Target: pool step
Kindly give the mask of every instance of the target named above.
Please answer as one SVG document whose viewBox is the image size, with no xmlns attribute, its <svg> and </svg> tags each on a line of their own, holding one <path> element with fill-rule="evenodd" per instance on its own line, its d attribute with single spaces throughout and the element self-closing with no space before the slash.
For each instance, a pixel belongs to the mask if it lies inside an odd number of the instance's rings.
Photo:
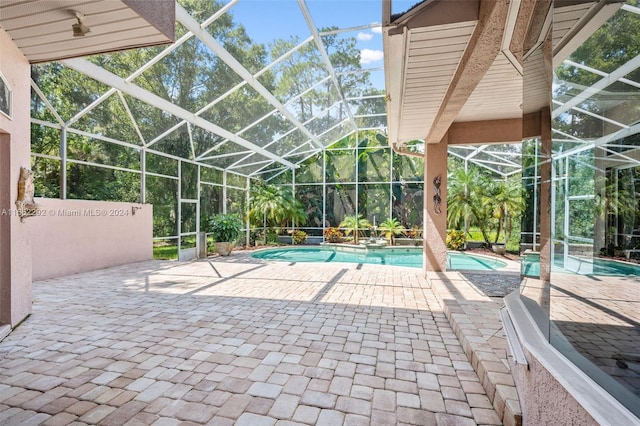
<svg viewBox="0 0 640 426">
<path fill-rule="evenodd" d="M 457 271 L 428 273 L 427 279 L 448 320 L 478 376 L 483 387 L 496 412 L 504 424 L 510 426 L 522 426 L 522 413 L 517 392 L 506 357 L 506 348 L 507 344 L 502 327 L 499 311 L 504 304 L 501 299 L 488 297 L 478 292 L 477 288 L 470 284 L 467 278 Z"/>
</svg>

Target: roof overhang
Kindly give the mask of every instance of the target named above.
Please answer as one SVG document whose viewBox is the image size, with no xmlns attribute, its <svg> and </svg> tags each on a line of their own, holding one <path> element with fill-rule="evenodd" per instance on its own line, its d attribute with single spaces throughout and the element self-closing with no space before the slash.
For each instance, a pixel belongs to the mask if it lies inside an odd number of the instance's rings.
<svg viewBox="0 0 640 426">
<path fill-rule="evenodd" d="M 523 138 L 512 130 L 527 124 L 522 122 L 523 115 L 535 114 L 544 106 L 549 107 L 548 95 L 540 97 L 540 102 L 531 102 L 534 96 L 529 97 L 529 102 L 523 108 L 523 91 L 550 93 L 550 82 L 544 75 L 551 75 L 552 63 L 545 65 L 539 80 L 527 79 L 527 87 L 523 88 L 523 72 L 528 55 L 542 54 L 541 46 L 550 34 L 553 19 L 553 65 L 558 64 L 608 19 L 621 5 L 619 0 L 557 0 L 553 8 L 550 0 L 535 2 L 516 0 L 505 2 L 490 0 L 459 1 L 455 0 L 426 0 L 400 16 L 390 16 L 390 1 L 384 1 L 383 24 L 389 142 L 394 146 L 402 146 L 411 140 L 424 139 L 426 143 L 439 143 L 455 123 L 459 129 L 465 129 L 463 142 L 449 136 L 448 143 L 471 143 L 470 137 L 477 130 L 478 143 L 488 143 L 490 135 L 500 136 L 501 142 L 519 142 Z M 496 131 L 495 124 L 509 127 L 504 131 Z M 508 134 L 512 140 L 504 140 Z M 461 127 L 459 123 L 469 123 Z"/>
<path fill-rule="evenodd" d="M 149 46 L 167 44 L 173 42 L 175 35 L 175 0 L 97 0 L 39 1 L 3 0 L 0 4 L 0 25 L 9 35 L 31 63 L 44 62 Z M 83 36 L 74 36 L 73 25 L 79 23 L 75 12 L 79 13 L 84 26 L 91 30 Z"/>
</svg>

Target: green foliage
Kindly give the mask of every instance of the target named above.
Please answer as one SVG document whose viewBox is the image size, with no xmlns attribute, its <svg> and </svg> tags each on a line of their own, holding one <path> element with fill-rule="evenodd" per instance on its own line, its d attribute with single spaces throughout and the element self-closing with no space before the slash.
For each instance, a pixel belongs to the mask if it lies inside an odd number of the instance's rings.
<svg viewBox="0 0 640 426">
<path fill-rule="evenodd" d="M 371 227 L 371 223 L 360 215 L 357 216 L 353 215 L 346 215 L 343 220 L 337 227 L 345 229 L 345 234 L 349 235 L 353 234 L 355 243 L 358 244 L 358 238 L 359 234 L 363 229 L 367 229 Z"/>
<path fill-rule="evenodd" d="M 518 222 L 524 206 L 523 199 L 521 195 L 521 185 L 520 180 L 512 179 L 506 181 L 502 180 L 494 182 L 491 191 L 491 200 L 493 200 L 493 216 L 498 222 L 495 243 L 502 231 L 505 243 L 509 240 L 513 227 L 514 218 Z"/>
<path fill-rule="evenodd" d="M 506 246 L 507 251 L 514 253 L 520 253 L 520 237 L 519 228 L 514 230 L 509 239 Z M 481 232 L 477 228 L 473 228 L 465 235 L 467 236 L 466 241 L 469 242 L 485 242 Z M 490 231 L 488 235 L 490 241 L 496 241 L 497 235 L 495 231 Z M 514 228 L 518 225 L 516 222 Z"/>
<path fill-rule="evenodd" d="M 451 229 L 464 229 L 464 233 L 468 233 L 469 227 L 474 226 L 479 229 L 486 244 L 497 241 L 502 236 L 506 242 L 510 237 L 513 227 L 513 223 L 519 221 L 524 206 L 521 187 L 521 178 L 517 174 L 506 181 L 502 179 L 494 180 L 487 172 L 481 172 L 479 168 L 470 166 L 466 172 L 461 166 L 450 172 L 448 179 L 447 210 L 447 226 Z M 495 239 L 490 238 L 495 234 Z"/>
<path fill-rule="evenodd" d="M 326 67 L 322 59 L 317 53 L 317 47 L 312 43 L 307 43 L 297 50 L 296 54 L 287 56 L 273 69 L 273 73 L 280 76 L 275 88 L 277 96 L 287 99 L 298 97 L 297 101 L 290 103 L 289 108 L 293 109 L 300 121 L 305 122 L 314 116 L 316 109 L 327 109 L 335 103 L 336 97 L 333 82 L 329 81 L 311 90 L 304 96 L 297 97 L 326 76 Z M 359 96 L 371 89 L 367 72 L 351 72 L 363 70 L 360 63 L 360 54 L 354 37 L 343 37 L 336 34 L 330 34 L 322 37 L 324 45 L 335 70 L 339 84 L 345 96 L 352 97 Z M 329 115 L 318 117 L 305 125 L 316 135 L 322 133 L 333 125 L 335 120 L 340 121 L 347 117 L 347 112 L 342 105 L 338 107 L 337 118 L 333 118 Z M 270 47 L 271 60 L 278 59 L 301 42 L 297 37 L 292 37 L 287 40 L 276 40 Z M 335 29 L 335 28 L 320 28 L 320 32 Z"/>
<path fill-rule="evenodd" d="M 451 172 L 448 177 L 447 200 L 447 227 L 451 229 L 457 229 L 464 228 L 465 232 L 469 229 L 463 227 L 468 226 L 477 226 L 481 231 L 485 241 L 489 243 L 488 231 L 489 223 L 491 219 L 491 210 L 487 204 L 490 200 L 489 189 L 491 185 L 491 179 L 485 174 L 481 174 L 477 168 L 471 166 L 466 172 L 464 168 L 460 167 Z"/>
<path fill-rule="evenodd" d="M 206 232 L 211 234 L 214 242 L 235 242 L 238 238 L 242 227 L 242 223 L 238 215 L 234 214 L 217 214 L 208 219 L 207 224 Z"/>
<path fill-rule="evenodd" d="M 606 73 L 610 73 L 624 64 L 632 58 L 640 55 L 640 19 L 634 13 L 617 13 L 605 23 L 579 47 L 571 54 L 570 59 L 597 69 Z M 568 79 L 586 86 L 591 85 L 602 77 L 593 73 L 581 72 L 575 67 L 560 66 L 555 70 L 559 78 L 564 80 Z M 638 7 L 640 2 L 636 0 L 626 0 L 627 4 Z"/>
<path fill-rule="evenodd" d="M 404 228 L 399 221 L 395 218 L 389 218 L 381 223 L 378 228 L 385 233 L 385 237 L 389 239 L 393 246 L 395 242 L 395 236 L 401 234 L 404 230 Z"/>
<path fill-rule="evenodd" d="M 296 197 L 302 204 L 308 217 L 307 221 L 309 226 L 318 227 L 323 227 L 323 188 L 318 185 L 296 185 Z M 322 179 L 320 176 L 320 182 Z"/>
<path fill-rule="evenodd" d="M 619 11 L 609 19 L 570 55 L 569 60 L 605 73 L 611 73 L 640 54 L 640 16 L 634 13 L 626 13 Z M 576 90 L 591 86 L 602 78 L 601 74 L 585 70 L 566 62 L 554 69 L 554 99 L 564 100 L 567 96 L 575 96 Z M 568 111 L 553 120 L 553 128 L 583 139 L 599 137 L 603 135 L 602 121 L 576 111 Z M 629 90 L 629 86 L 618 82 L 607 86 L 606 91 L 599 95 L 590 97 L 582 104 L 582 108 L 587 110 L 591 113 L 608 116 L 611 106 L 601 100 L 602 95 L 623 97 Z M 640 67 L 628 72 L 625 77 L 630 80 L 640 81 Z M 626 103 L 627 114 L 638 114 L 638 108 L 634 101 Z M 640 2 L 636 0 L 626 0 L 627 4 L 637 7 Z M 564 146 L 565 142 L 560 142 L 556 144 Z"/>
<path fill-rule="evenodd" d="M 308 216 L 305 208 L 302 202 L 293 195 L 290 187 L 270 185 L 260 182 L 255 182 L 251 188 L 249 217 L 251 222 L 252 227 L 270 226 L 273 227 L 284 227 L 288 224 L 304 225 L 307 221 Z"/>
<path fill-rule="evenodd" d="M 301 230 L 294 230 L 292 234 L 292 239 L 295 245 L 306 243 L 307 233 Z"/>
<path fill-rule="evenodd" d="M 448 249 L 455 250 L 460 250 L 464 247 L 465 241 L 465 235 L 464 231 L 458 230 L 448 230 L 446 238 L 446 245 Z"/>
<path fill-rule="evenodd" d="M 268 245 L 277 244 L 277 239 L 278 235 L 276 231 L 271 229 L 267 229 L 265 233 L 266 242 Z"/>
<path fill-rule="evenodd" d="M 150 151 L 154 151 L 190 159 L 216 147 L 209 155 L 230 154 L 244 150 L 197 126 L 180 125 L 183 120 L 126 94 L 114 93 L 81 118 L 69 124 L 67 156 L 71 160 L 67 167 L 67 195 L 71 198 L 125 201 L 140 201 L 140 148 L 154 140 L 146 155 L 146 181 L 146 200 L 154 205 L 153 227 L 155 236 L 177 235 L 179 224 L 196 223 L 183 207 L 181 219 L 179 197 L 196 199 L 197 167 Z M 295 198 L 290 187 L 252 184 L 250 207 L 246 205 L 246 192 L 228 187 L 225 201 L 219 186 L 201 185 L 201 229 L 207 229 L 207 218 L 220 211 L 226 202 L 228 212 L 238 212 L 243 219 L 248 211 L 252 226 L 282 227 L 292 224 L 319 227 L 338 223 L 343 214 L 358 211 L 366 217 L 396 217 L 405 227 L 419 223 L 422 213 L 422 178 L 424 171 L 422 160 L 392 154 L 386 137 L 379 131 L 360 131 L 341 138 L 333 147 L 345 149 L 327 151 L 326 176 L 322 176 L 321 154 L 308 160 L 303 167 L 314 167 L 310 172 L 296 171 L 296 181 L 316 184 L 328 177 L 333 191 L 324 201 L 321 185 L 297 186 Z M 278 113 L 247 127 L 255 118 L 267 116 L 273 108 L 248 85 L 229 93 L 242 79 L 211 51 L 193 37 L 133 79 L 134 84 L 191 112 L 203 110 L 202 117 L 249 140 L 264 145 L 289 131 L 290 125 Z M 313 134 L 322 135 L 322 144 L 339 138 L 340 126 L 328 133 L 324 132 L 349 116 L 342 104 L 329 111 L 339 98 L 332 81 L 317 85 L 326 75 L 326 67 L 314 43 L 306 43 L 260 75 L 260 83 L 281 99 L 295 99 L 288 107 Z M 65 123 L 108 91 L 108 87 L 59 63 L 33 65 L 32 77 Z M 301 43 L 298 39 L 277 40 L 268 46 L 253 42 L 241 24 L 235 22 L 231 13 L 221 14 L 206 30 L 253 74 Z M 327 33 L 323 40 L 344 96 L 351 98 L 385 93 L 370 86 L 367 72 L 362 72 L 356 38 Z M 122 78 L 127 78 L 160 53 L 165 47 L 150 47 L 91 57 L 87 59 Z M 36 173 L 37 195 L 59 196 L 60 161 L 34 156 L 32 167 Z M 60 130 L 32 123 L 32 151 L 59 158 Z M 219 10 L 225 2 L 217 0 L 180 0 L 180 4 L 200 22 Z M 36 92 L 32 91 L 32 117 L 54 123 L 59 121 Z M 355 115 L 385 112 L 384 98 L 360 101 Z M 283 154 L 298 146 L 297 134 L 292 134 L 279 140 L 273 148 Z M 220 171 L 203 167 L 202 180 L 220 185 L 223 179 Z M 126 143 L 118 145 L 73 133 L 72 128 Z M 231 165 L 240 157 L 226 156 L 208 162 L 218 167 Z M 372 183 L 355 198 L 355 180 Z M 129 168 L 130 172 L 84 165 L 93 163 Z M 202 110 L 222 93 L 227 95 L 216 107 Z M 353 227 L 356 241 L 359 229 L 370 227 L 367 220 Z M 179 23 L 176 27 L 178 38 L 187 31 Z M 173 127 L 171 132 L 160 140 L 154 139 Z M 389 173 L 396 183 L 388 185 Z M 355 117 L 359 125 L 365 119 Z"/>
</svg>

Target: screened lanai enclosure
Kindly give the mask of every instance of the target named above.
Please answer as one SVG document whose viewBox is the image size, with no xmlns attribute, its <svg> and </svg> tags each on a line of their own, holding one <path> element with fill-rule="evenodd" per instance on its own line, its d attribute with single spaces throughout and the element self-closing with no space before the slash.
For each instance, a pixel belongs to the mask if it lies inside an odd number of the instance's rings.
<svg viewBox="0 0 640 426">
<path fill-rule="evenodd" d="M 446 230 L 467 230 L 470 223 L 496 222 L 509 211 L 515 218 L 516 249 L 521 261 L 520 289 L 506 297 L 503 324 L 526 324 L 505 337 L 510 343 L 545 342 L 528 352 L 542 367 L 512 362 L 513 379 L 528 382 L 525 394 L 534 401 L 584 395 L 584 375 L 598 385 L 596 409 L 606 396 L 638 417 L 640 404 L 640 309 L 640 0 L 583 0 L 472 2 L 476 10 L 456 8 L 453 1 L 323 1 L 177 0 L 174 44 L 43 63 L 31 57 L 31 163 L 37 197 L 153 204 L 153 240 L 158 247 L 171 247 L 171 256 L 189 260 L 202 248 L 208 218 L 217 213 L 237 213 L 245 223 L 241 243 L 251 245 L 269 229 L 286 234 L 298 229 L 320 242 L 327 228 L 339 227 L 345 216 L 361 217 L 374 224 L 395 218 L 406 232 L 424 229 L 423 274 L 446 272 Z M 546 346 L 555 348 L 551 356 L 564 357 L 557 377 L 580 372 L 578 384 L 557 381 L 553 392 L 540 392 L 537 380 L 544 375 Z M 256 212 L 255 201 L 266 194 L 295 200 L 299 209 L 284 220 L 271 220 L 266 210 Z M 477 192 L 471 188 L 482 181 L 518 183 L 515 195 Z M 442 177 L 447 195 L 443 216 L 434 206 Z M 494 208 L 497 196 L 518 201 L 516 208 Z M 477 133 L 501 136 L 500 143 L 486 138 L 477 144 Z M 479 74 L 465 67 L 469 62 L 485 68 Z M 441 176 L 428 175 L 447 160 Z M 463 126 L 480 131 L 459 137 Z M 497 26 L 479 11 L 491 10 Z M 112 1 L 98 2 L 107 14 Z"/>
<path fill-rule="evenodd" d="M 155 242 L 191 249 L 208 216 L 222 212 L 237 213 L 245 219 L 252 185 L 261 182 L 287 186 L 304 204 L 308 220 L 286 225 L 303 229 L 310 235 L 321 236 L 324 228 L 339 225 L 345 215 L 361 215 L 372 222 L 395 217 L 407 228 L 422 226 L 424 171 L 422 140 L 414 140 L 407 149 L 416 155 L 401 155 L 390 150 L 386 134 L 386 113 L 380 13 L 377 9 L 355 14 L 346 8 L 340 16 L 341 27 L 335 26 L 334 2 L 278 2 L 279 9 L 268 11 L 256 19 L 252 2 L 180 1 L 176 7 L 176 43 L 169 45 L 32 66 L 32 157 L 37 196 L 153 203 Z M 519 145 L 508 146 L 451 147 L 451 154 L 484 166 L 498 177 L 520 172 Z M 398 13 L 412 5 L 406 2 L 393 2 Z"/>
<path fill-rule="evenodd" d="M 372 222 L 396 217 L 405 229 L 421 227 L 424 198 L 424 141 L 414 140 L 404 144 L 401 152 L 391 148 L 387 134 L 387 117 L 379 10 L 350 13 L 347 7 L 336 21 L 333 3 L 290 1 L 256 19 L 251 2 L 182 1 L 176 8 L 176 40 L 175 44 L 32 66 L 32 158 L 37 196 L 153 203 L 155 242 L 191 249 L 208 216 L 221 212 L 237 213 L 247 221 L 245 241 L 251 243 L 248 218 L 251 189 L 261 182 L 285 187 L 304 204 L 306 220 L 284 223 L 288 229 L 300 228 L 312 236 L 321 236 L 324 229 L 337 226 L 346 215 L 360 215 Z M 604 49 L 591 57 L 589 45 L 600 42 L 603 29 L 578 50 L 556 61 L 553 108 L 555 206 L 561 211 L 553 221 L 558 248 L 592 244 L 591 251 L 629 249 L 638 238 L 637 200 L 623 208 L 620 202 L 605 194 L 614 184 L 630 194 L 624 200 L 636 200 L 638 113 L 629 103 L 637 102 L 638 52 L 622 38 L 608 41 L 607 48 L 624 52 L 612 60 Z M 539 233 L 539 144 L 532 140 L 520 145 L 449 145 L 449 158 L 459 167 L 480 167 L 494 179 L 519 178 L 524 163 L 522 237 L 523 247 L 537 249 Z M 611 25 L 637 25 L 638 8 L 630 2 L 618 10 Z M 412 2 L 392 2 L 394 14 L 412 7 Z M 569 22 L 579 9 L 564 15 Z M 612 165 L 599 168 L 599 161 Z"/>
</svg>

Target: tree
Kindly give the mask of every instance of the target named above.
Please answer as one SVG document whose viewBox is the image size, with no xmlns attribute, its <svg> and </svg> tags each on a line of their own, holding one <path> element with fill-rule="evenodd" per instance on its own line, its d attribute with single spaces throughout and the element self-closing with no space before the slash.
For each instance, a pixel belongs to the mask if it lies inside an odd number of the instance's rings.
<svg viewBox="0 0 640 426">
<path fill-rule="evenodd" d="M 459 229 L 464 228 L 465 234 L 468 234 L 470 226 L 477 226 L 480 230 L 486 243 L 490 244 L 489 232 L 492 210 L 489 206 L 490 196 L 491 181 L 485 174 L 481 174 L 476 167 L 470 167 L 466 172 L 464 168 L 458 168 L 454 170 L 448 178 L 447 201 L 447 213 L 448 227 L 452 229 Z"/>
<path fill-rule="evenodd" d="M 521 185 L 521 178 L 518 174 L 506 180 L 502 179 L 497 180 L 477 167 L 470 165 L 467 171 L 459 164 L 450 174 L 448 180 L 447 211 L 448 229 L 464 229 L 465 236 L 469 234 L 469 227 L 474 226 L 479 228 L 486 244 L 496 243 L 502 234 L 505 244 L 511 235 L 514 220 L 518 220 L 524 207 Z M 495 237 L 491 242 L 491 235 L 495 231 Z"/>
<path fill-rule="evenodd" d="M 310 223 L 310 226 L 319 227 L 323 228 L 323 204 L 324 202 L 322 194 L 323 194 L 322 187 L 317 185 L 310 186 L 304 185 L 305 186 L 298 185 L 296 188 L 296 198 L 301 201 L 304 207 Z"/>
<path fill-rule="evenodd" d="M 640 54 L 640 20 L 635 13 L 625 13 L 621 11 L 615 14 L 596 31 L 570 55 L 570 60 L 605 73 L 611 73 Z M 626 84 L 620 82 L 609 85 L 597 95 L 586 99 L 581 105 L 581 109 L 603 116 L 611 118 L 610 112 L 612 101 L 618 104 L 627 99 L 626 106 L 617 105 L 616 110 L 627 108 L 637 116 L 640 110 L 633 96 L 628 95 L 635 89 Z M 557 77 L 554 81 L 554 99 L 562 100 L 566 97 L 573 97 L 578 91 L 582 91 L 603 78 L 601 74 L 584 70 L 566 63 L 563 63 L 553 71 Z M 605 128 L 601 120 L 575 110 L 562 113 L 553 123 L 554 128 L 577 137 L 585 139 L 601 137 Z M 625 77 L 629 80 L 640 81 L 640 68 L 636 68 Z M 638 7 L 640 0 L 626 0 L 627 4 Z"/>
<path fill-rule="evenodd" d="M 272 73 L 279 76 L 275 92 L 280 98 L 290 99 L 295 97 L 312 87 L 315 83 L 323 78 L 326 70 L 319 55 L 313 43 L 308 43 L 293 54 L 286 57 L 273 69 Z M 316 111 L 315 104 L 318 100 L 317 90 L 313 90 L 304 96 L 300 96 L 290 107 L 295 111 L 299 120 L 305 122 L 315 115 Z M 299 42 L 298 37 L 293 37 L 288 40 L 278 39 L 270 47 L 271 61 L 276 60 L 295 47 Z"/>
<path fill-rule="evenodd" d="M 264 225 L 272 227 L 284 227 L 288 224 L 305 224 L 308 217 L 304 206 L 301 201 L 294 197 L 289 187 L 272 185 L 256 182 L 251 189 L 249 216 L 253 226 L 258 227 Z"/>
<path fill-rule="evenodd" d="M 192 160 L 206 152 L 215 158 L 201 161 L 221 169 L 234 165 L 233 170 L 240 173 L 251 172 L 237 162 L 248 156 L 256 169 L 264 158 L 196 125 L 185 124 L 183 120 L 133 97 L 116 91 L 79 119 L 73 118 L 108 91 L 108 87 L 59 63 L 49 63 L 32 66 L 33 79 L 48 99 L 46 103 L 32 90 L 32 117 L 58 125 L 65 122 L 68 136 L 67 152 L 59 153 L 61 130 L 32 125 L 32 152 L 54 157 L 67 154 L 67 192 L 70 197 L 102 200 L 139 201 L 143 150 L 145 155 L 147 199 L 154 202 L 154 236 L 175 235 L 185 211 L 180 212 L 179 197 L 193 199 L 198 198 L 192 192 L 199 176 L 181 158 Z M 89 61 L 134 84 L 268 150 L 293 162 L 310 151 L 301 149 L 300 157 L 285 155 L 307 139 L 262 97 L 221 59 L 193 36 L 139 74 L 139 69 L 164 51 L 163 45 L 89 57 Z M 299 39 L 277 40 L 268 46 L 252 41 L 242 25 L 235 22 L 231 11 L 220 15 L 206 30 L 253 75 L 259 74 L 259 81 L 324 144 L 331 143 L 343 127 L 335 125 L 347 117 L 344 105 L 334 106 L 341 96 L 380 95 L 368 82 L 368 73 L 362 69 L 356 38 L 335 33 L 322 36 L 340 87 L 336 88 L 334 79 L 326 79 L 327 69 L 315 43 L 306 43 L 294 52 L 289 51 L 301 43 Z M 264 210 L 258 219 L 256 203 L 252 202 L 254 223 L 262 223 L 267 210 L 271 226 L 282 226 L 294 222 L 302 224 L 311 213 L 315 226 L 324 226 L 334 213 L 338 217 L 356 209 L 353 185 L 341 185 L 339 178 L 334 186 L 337 214 L 323 206 L 322 192 L 307 190 L 305 204 L 295 203 L 289 190 L 256 194 L 263 206 L 269 206 L 268 197 L 275 196 L 283 205 Z M 38 195 L 59 196 L 60 160 L 33 156 Z M 220 0 L 180 0 L 180 4 L 198 21 L 202 22 L 221 9 L 224 3 Z M 241 189 L 228 189 L 226 201 L 208 189 L 200 191 L 217 206 L 201 207 L 201 212 L 220 212 L 220 203 L 234 204 L 231 210 L 244 208 L 245 194 Z M 353 165 L 354 151 L 337 153 L 327 165 L 326 175 L 345 177 L 343 181 L 355 181 L 356 166 L 346 174 L 345 162 Z M 384 112 L 384 97 L 363 103 L 353 113 Z M 364 154 L 370 162 L 366 167 L 384 170 L 388 161 L 373 149 Z M 356 136 L 351 133 L 339 142 L 356 150 Z M 176 27 L 178 39 L 188 31 L 179 23 Z M 223 180 L 202 179 L 220 186 Z M 61 120 L 46 106 L 51 103 Z M 125 168 L 131 171 L 114 170 L 112 166 Z M 104 142 L 103 138 L 114 139 L 117 143 Z M 107 167 L 98 167 L 88 164 L 98 163 Z M 280 61 L 266 69 L 276 58 Z"/>
<path fill-rule="evenodd" d="M 400 235 L 404 230 L 404 228 L 400 222 L 395 218 L 389 218 L 380 224 L 379 227 L 380 230 L 385 233 L 386 238 L 390 240 L 391 245 L 395 245 L 395 235 Z"/>
<path fill-rule="evenodd" d="M 345 229 L 345 234 L 349 235 L 353 233 L 354 237 L 354 241 L 357 245 L 358 241 L 359 233 L 361 230 L 370 228 L 371 226 L 370 222 L 361 215 L 346 215 L 343 220 L 337 227 Z"/>
<path fill-rule="evenodd" d="M 123 201 L 139 201 L 141 160 L 140 151 L 143 143 L 148 143 L 167 130 L 180 124 L 182 120 L 130 96 L 114 93 L 80 118 L 70 122 L 73 117 L 107 91 L 108 87 L 59 63 L 32 65 L 32 77 L 63 121 L 68 123 L 67 142 L 67 193 L 70 198 Z M 193 37 L 134 79 L 133 83 L 194 113 L 239 83 L 241 79 L 217 56 Z M 225 98 L 224 108 L 211 108 L 202 114 L 205 118 L 238 133 L 254 120 L 271 112 L 273 108 L 246 85 Z M 254 74 L 267 65 L 267 51 L 264 45 L 253 43 L 242 26 L 234 22 L 232 14 L 224 14 L 206 29 Z M 232 143 L 221 144 L 224 139 L 198 127 L 183 124 L 162 139 L 150 145 L 149 149 L 193 160 L 192 141 L 196 156 L 221 143 L 217 153 L 228 153 L 235 147 Z M 154 201 L 154 236 L 176 235 L 179 206 L 176 181 L 147 175 L 147 199 Z M 151 47 L 89 57 L 88 60 L 123 78 L 127 78 L 161 52 L 166 47 Z M 39 195 L 59 196 L 60 161 L 33 156 L 36 186 Z M 41 126 L 32 126 L 32 152 L 59 157 L 60 131 Z M 246 130 L 242 137 L 270 141 L 274 135 L 286 131 L 282 118 L 276 114 Z M 161 175 L 178 177 L 178 161 L 147 152 L 147 171 Z M 223 6 L 219 1 L 181 0 L 181 4 L 200 22 L 209 17 Z M 32 90 L 32 117 L 58 124 L 56 118 L 36 92 Z M 108 143 L 97 138 L 77 135 L 73 129 L 123 142 L 140 148 Z M 182 194 L 193 189 L 197 179 L 183 173 Z M 261 84 L 273 91 L 275 76 L 267 73 L 261 77 Z M 92 163 L 128 168 L 131 172 L 83 164 Z M 216 161 L 215 166 L 224 166 L 223 161 L 238 161 L 238 156 Z M 184 35 L 185 29 L 177 24 L 177 37 Z"/>
<path fill-rule="evenodd" d="M 512 231 L 513 219 L 519 217 L 523 207 L 523 200 L 521 194 L 521 179 L 513 179 L 495 181 L 491 190 L 491 198 L 493 201 L 493 215 L 498 221 L 498 225 L 495 240 L 497 242 L 502 231 L 504 235 L 504 243 L 506 244 L 510 237 Z"/>
</svg>

